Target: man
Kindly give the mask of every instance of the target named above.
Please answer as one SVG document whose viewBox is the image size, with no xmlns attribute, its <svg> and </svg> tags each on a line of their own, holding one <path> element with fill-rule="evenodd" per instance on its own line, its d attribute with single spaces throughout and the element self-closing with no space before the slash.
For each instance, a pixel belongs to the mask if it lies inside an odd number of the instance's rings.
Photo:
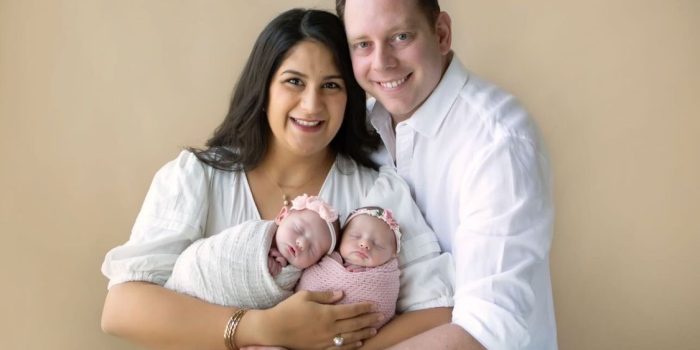
<svg viewBox="0 0 700 350">
<path fill-rule="evenodd" d="M 536 129 L 523 109 L 512 96 L 468 72 L 451 50 L 451 18 L 440 10 L 437 0 L 336 0 L 338 15 L 344 20 L 351 50 L 354 73 L 361 86 L 377 100 L 369 102 L 370 120 L 380 135 L 386 148 L 378 157 L 382 163 L 392 164 L 408 184 L 427 221 L 436 232 L 442 249 L 452 253 L 455 261 L 455 302 L 451 324 L 443 325 L 404 341 L 397 347 L 422 349 L 438 345 L 458 349 L 557 349 L 556 332 L 548 261 L 551 241 L 553 217 L 548 161 Z"/>
</svg>

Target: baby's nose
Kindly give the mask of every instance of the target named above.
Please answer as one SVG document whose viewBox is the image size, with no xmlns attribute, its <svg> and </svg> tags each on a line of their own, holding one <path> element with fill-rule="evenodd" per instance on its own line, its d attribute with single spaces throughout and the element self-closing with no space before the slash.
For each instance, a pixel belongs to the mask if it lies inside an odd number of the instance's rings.
<svg viewBox="0 0 700 350">
<path fill-rule="evenodd" d="M 306 246 L 306 243 L 304 239 L 303 238 L 299 238 L 296 240 L 296 244 L 300 251 L 304 251 Z"/>
</svg>

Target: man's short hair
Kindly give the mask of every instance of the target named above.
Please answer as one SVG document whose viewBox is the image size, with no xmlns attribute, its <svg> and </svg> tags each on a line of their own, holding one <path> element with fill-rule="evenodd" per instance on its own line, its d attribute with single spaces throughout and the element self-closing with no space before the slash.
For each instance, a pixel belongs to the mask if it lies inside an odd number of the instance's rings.
<svg viewBox="0 0 700 350">
<path fill-rule="evenodd" d="M 426 17 L 431 28 L 434 27 L 438 17 L 441 11 L 439 5 L 438 0 L 412 0 L 417 1 L 417 5 L 421 11 Z M 344 21 L 344 11 L 346 0 L 336 0 L 336 11 L 338 16 Z"/>
</svg>

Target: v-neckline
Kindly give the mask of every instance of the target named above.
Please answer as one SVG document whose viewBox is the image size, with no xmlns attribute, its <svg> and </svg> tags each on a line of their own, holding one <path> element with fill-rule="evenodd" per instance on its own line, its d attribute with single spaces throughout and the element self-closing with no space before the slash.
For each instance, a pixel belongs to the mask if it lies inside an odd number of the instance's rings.
<svg viewBox="0 0 700 350">
<path fill-rule="evenodd" d="M 262 220 L 262 217 L 253 196 L 252 191 L 247 175 L 246 171 L 241 171 L 243 177 L 246 194 L 248 201 L 253 204 L 253 209 L 256 215 L 256 220 Z M 329 170 L 319 191 L 318 196 L 324 199 L 324 200 L 328 200 L 324 195 L 328 182 L 330 181 L 331 175 L 335 170 L 340 155 L 336 155 L 336 157 L 331 166 Z M 233 208 L 230 209 L 233 211 Z"/>
</svg>

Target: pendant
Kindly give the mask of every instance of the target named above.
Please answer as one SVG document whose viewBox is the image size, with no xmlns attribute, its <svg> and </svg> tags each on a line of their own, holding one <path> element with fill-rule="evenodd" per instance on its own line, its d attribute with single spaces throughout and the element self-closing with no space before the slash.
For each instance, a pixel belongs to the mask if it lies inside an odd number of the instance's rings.
<svg viewBox="0 0 700 350">
<path fill-rule="evenodd" d="M 290 203 L 286 194 L 283 194 L 282 199 L 283 199 L 283 203 L 284 207 L 289 207 Z"/>
</svg>

